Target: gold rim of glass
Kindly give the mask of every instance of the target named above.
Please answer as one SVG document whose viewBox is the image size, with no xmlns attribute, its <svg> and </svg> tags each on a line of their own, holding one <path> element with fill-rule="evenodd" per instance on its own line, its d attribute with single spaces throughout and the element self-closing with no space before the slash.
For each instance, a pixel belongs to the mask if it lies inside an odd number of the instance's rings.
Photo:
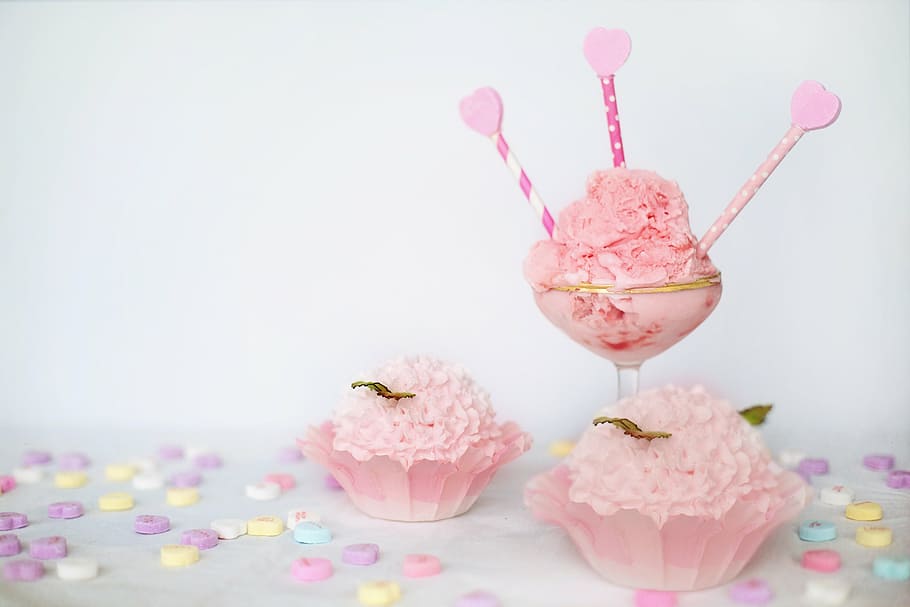
<svg viewBox="0 0 910 607">
<path fill-rule="evenodd" d="M 721 284 L 721 273 L 716 274 L 685 283 L 669 283 L 665 285 L 650 287 L 636 287 L 620 289 L 613 285 L 604 285 L 585 283 L 574 285 L 549 287 L 549 290 L 568 292 L 598 293 L 613 294 L 667 293 L 705 288 Z"/>
</svg>

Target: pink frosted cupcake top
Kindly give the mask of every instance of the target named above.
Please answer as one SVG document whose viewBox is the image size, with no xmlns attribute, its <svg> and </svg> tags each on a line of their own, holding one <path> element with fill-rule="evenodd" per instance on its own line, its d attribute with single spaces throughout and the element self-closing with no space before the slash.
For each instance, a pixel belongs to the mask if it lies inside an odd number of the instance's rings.
<svg viewBox="0 0 910 607">
<path fill-rule="evenodd" d="M 707 256 L 701 260 L 696 254 L 697 240 L 690 229 L 687 204 L 677 184 L 662 178 L 652 171 L 614 168 L 594 172 L 588 179 L 585 197 L 570 204 L 559 215 L 557 238 L 540 241 L 533 246 L 524 264 L 526 278 L 535 290 L 542 291 L 552 286 L 584 283 L 613 284 L 621 288 L 660 285 L 669 282 L 683 282 L 717 273 Z"/>
<path fill-rule="evenodd" d="M 363 379 L 382 383 L 392 391 L 413 393 L 414 397 L 395 400 L 385 398 L 373 391 L 363 388 L 349 390 L 338 407 L 333 422 L 335 435 L 332 448 L 348 452 L 358 461 L 365 461 L 375 456 L 387 456 L 409 468 L 417 460 L 455 462 L 471 447 L 488 449 L 492 453 L 496 447 L 493 439 L 499 438 L 502 432 L 496 421 L 489 395 L 477 385 L 462 367 L 422 356 L 391 361 L 367 374 Z"/>
<path fill-rule="evenodd" d="M 681 515 L 720 518 L 741 498 L 754 500 L 760 512 L 765 512 L 781 499 L 771 491 L 777 487 L 780 468 L 774 463 L 758 432 L 748 424 L 728 402 L 712 397 L 701 385 L 688 389 L 668 385 L 620 401 L 605 415 L 629 418 L 644 430 L 669 432 L 673 436 L 649 441 L 624 435 L 622 430 L 609 424 L 594 426 L 588 429 L 573 451 L 567 463 L 572 481 L 569 491 L 570 501 L 589 504 L 598 514 L 609 515 L 623 509 L 635 510 L 650 517 L 661 527 L 670 517 Z"/>
</svg>

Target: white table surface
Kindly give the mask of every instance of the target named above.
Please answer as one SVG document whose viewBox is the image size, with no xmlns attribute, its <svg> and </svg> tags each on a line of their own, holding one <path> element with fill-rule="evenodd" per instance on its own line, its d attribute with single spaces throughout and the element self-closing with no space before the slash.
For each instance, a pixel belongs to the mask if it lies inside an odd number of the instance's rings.
<svg viewBox="0 0 910 607">
<path fill-rule="evenodd" d="M 357 512 L 342 492 L 324 488 L 324 470 L 310 461 L 281 465 L 276 455 L 279 446 L 292 445 L 295 433 L 275 441 L 266 433 L 251 432 L 245 436 L 201 433 L 179 437 L 215 448 L 225 459 L 224 468 L 203 472 L 200 503 L 183 509 L 166 505 L 163 490 L 138 491 L 129 484 L 105 481 L 103 465 L 154 452 L 157 445 L 176 439 L 167 433 L 104 431 L 0 429 L 0 473 L 9 473 L 26 448 L 46 448 L 57 454 L 70 450 L 83 451 L 93 459 L 88 485 L 78 489 L 54 488 L 51 463 L 43 483 L 21 486 L 0 497 L 0 510 L 26 512 L 32 524 L 16 532 L 25 545 L 31 540 L 50 535 L 66 536 L 72 556 L 95 556 L 102 566 L 98 579 L 69 583 L 58 579 L 49 560 L 44 579 L 30 583 L 0 581 L 0 606 L 160 606 L 299 605 L 352 607 L 359 604 L 355 593 L 360 582 L 379 579 L 397 580 L 402 587 L 401 607 L 452 606 L 459 595 L 481 588 L 497 594 L 505 607 L 581 607 L 634 605 L 634 590 L 609 585 L 590 569 L 561 530 L 535 521 L 523 505 L 522 487 L 531 476 L 557 463 L 541 444 L 502 471 L 470 512 L 455 519 L 431 523 L 396 523 L 372 519 Z M 840 509 L 813 502 L 800 518 L 823 518 L 836 522 L 840 538 L 824 545 L 841 552 L 845 566 L 836 574 L 809 573 L 798 562 L 801 551 L 820 546 L 801 542 L 795 534 L 796 522 L 780 529 L 762 548 L 740 578 L 759 576 L 769 581 L 775 592 L 774 606 L 806 605 L 801 596 L 807 578 L 838 575 L 854 585 L 848 605 L 867 607 L 907 607 L 910 603 L 910 583 L 879 580 L 870 570 L 876 554 L 910 554 L 910 490 L 892 490 L 884 484 L 884 474 L 863 469 L 859 463 L 866 450 L 841 448 L 832 443 L 831 458 L 832 474 L 815 480 L 816 487 L 839 482 L 855 488 L 858 498 L 879 501 L 886 512 L 882 523 L 894 529 L 894 545 L 879 550 L 858 546 L 853 538 L 858 523 L 845 519 Z M 159 564 L 159 546 L 178 542 L 181 530 L 207 526 L 215 518 L 249 518 L 266 513 L 284 517 L 295 506 L 319 512 L 335 536 L 330 545 L 306 546 L 295 543 L 288 532 L 273 538 L 243 536 L 202 552 L 200 562 L 184 569 L 166 569 Z M 244 496 L 244 486 L 271 472 L 290 472 L 297 478 L 298 486 L 272 502 L 258 502 Z M 290 578 L 290 563 L 300 556 L 330 557 L 336 567 L 332 579 L 306 585 Z M 403 556 L 417 551 L 439 555 L 445 570 L 437 577 L 412 580 L 400 575 Z M 345 544 L 371 542 L 381 545 L 381 559 L 371 567 L 344 565 L 339 558 Z M 707 591 L 680 594 L 680 607 L 734 606 L 725 586 Z M 143 537 L 132 532 L 132 521 L 137 514 L 164 514 L 172 519 L 171 532 Z M 117 489 L 133 493 L 137 507 L 127 512 L 99 512 L 97 496 Z M 49 520 L 45 510 L 50 502 L 76 499 L 86 504 L 86 515 L 74 520 Z M 160 464 L 164 475 L 191 467 L 187 461 Z M 898 462 L 899 467 L 910 468 L 910 462 Z"/>
</svg>

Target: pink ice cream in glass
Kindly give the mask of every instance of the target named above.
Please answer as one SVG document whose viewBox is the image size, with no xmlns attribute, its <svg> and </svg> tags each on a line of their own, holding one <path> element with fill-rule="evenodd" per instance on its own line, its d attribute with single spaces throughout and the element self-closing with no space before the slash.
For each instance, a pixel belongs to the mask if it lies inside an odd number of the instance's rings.
<svg viewBox="0 0 910 607">
<path fill-rule="evenodd" d="M 617 365 L 620 372 L 620 397 L 637 392 L 637 368 L 646 360 L 665 351 L 698 327 L 716 307 L 722 291 L 719 273 L 708 257 L 696 254 L 697 240 L 690 229 L 687 203 L 677 184 L 650 171 L 615 168 L 594 172 L 588 179 L 585 197 L 570 204 L 560 213 L 556 237 L 535 243 L 524 264 L 525 275 L 534 290 L 535 302 L 546 317 L 576 342 Z"/>
</svg>

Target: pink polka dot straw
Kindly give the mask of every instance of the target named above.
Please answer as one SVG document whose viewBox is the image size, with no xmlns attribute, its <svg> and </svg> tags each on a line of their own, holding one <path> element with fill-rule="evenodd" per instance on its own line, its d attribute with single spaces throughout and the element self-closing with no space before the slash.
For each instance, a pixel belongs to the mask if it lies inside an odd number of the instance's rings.
<svg viewBox="0 0 910 607">
<path fill-rule="evenodd" d="M 597 75 L 602 85 L 603 99 L 611 146 L 614 167 L 625 167 L 625 159 L 614 82 L 615 72 L 626 62 L 631 50 L 631 41 L 627 32 L 619 29 L 610 30 L 600 27 L 590 31 L 586 37 L 583 46 L 583 51 L 586 59 Z"/>
<path fill-rule="evenodd" d="M 791 126 L 766 159 L 740 189 L 723 212 L 700 240 L 698 246 L 698 254 L 703 257 L 718 238 L 728 227 L 758 191 L 763 184 L 805 132 L 827 127 L 835 121 L 840 113 L 841 105 L 840 99 L 834 94 L 826 90 L 822 84 L 814 81 L 805 81 L 795 91 L 791 100 Z"/>
<path fill-rule="evenodd" d="M 556 227 L 554 219 L 536 191 L 501 133 L 501 125 L 503 109 L 501 98 L 493 88 L 483 87 L 461 100 L 459 108 L 462 119 L 473 130 L 490 138 L 496 146 L 498 152 L 517 180 L 521 190 L 540 220 L 551 239 L 555 237 Z"/>
</svg>

